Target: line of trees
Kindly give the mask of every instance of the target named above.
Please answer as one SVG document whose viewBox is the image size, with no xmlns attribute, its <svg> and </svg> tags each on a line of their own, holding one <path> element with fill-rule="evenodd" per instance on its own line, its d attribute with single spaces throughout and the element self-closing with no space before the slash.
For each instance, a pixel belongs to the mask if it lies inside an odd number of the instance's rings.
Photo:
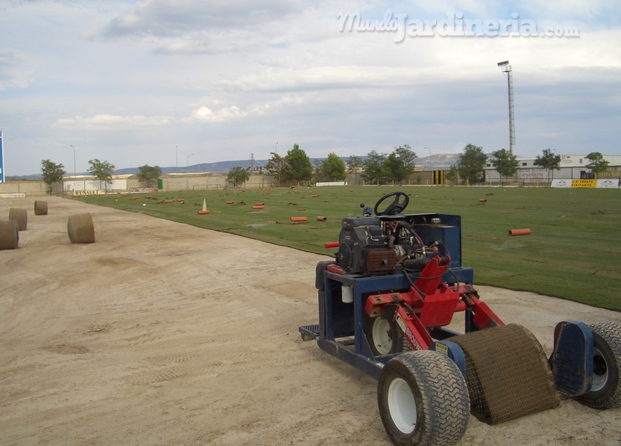
<svg viewBox="0 0 621 446">
<path fill-rule="evenodd" d="M 483 181 L 484 177 L 485 168 L 488 158 L 481 147 L 468 144 L 464 149 L 464 153 L 460 155 L 457 165 L 451 167 L 446 177 L 449 181 L 457 182 L 460 179 L 463 184 L 475 184 Z M 491 159 L 497 171 L 501 177 L 507 180 L 514 177 L 517 173 L 519 168 L 519 162 L 516 156 L 505 149 L 501 149 L 492 153 Z M 542 155 L 537 156 L 533 164 L 547 170 L 547 177 L 549 182 L 554 170 L 560 170 L 561 156 L 557 154 L 550 148 L 543 150 Z M 585 166 L 590 169 L 597 178 L 601 173 L 607 170 L 609 163 L 600 152 L 591 152 L 585 158 L 591 162 Z"/>
<path fill-rule="evenodd" d="M 379 153 L 374 150 L 369 153 L 364 160 L 360 157 L 351 155 L 345 163 L 336 153 L 329 153 L 325 159 L 315 161 L 315 166 L 311 165 L 310 159 L 297 143 L 285 156 L 273 153 L 265 168 L 276 176 L 278 184 L 295 182 L 302 183 L 314 177 L 319 181 L 342 181 L 346 179 L 348 174 L 355 174 L 357 183 L 359 173 L 364 180 L 372 183 L 379 182 L 395 182 L 399 183 L 407 180 L 414 171 L 416 154 L 412 151 L 410 145 L 398 146 L 391 154 Z"/>
<path fill-rule="evenodd" d="M 307 154 L 296 144 L 284 157 L 274 152 L 266 167 L 277 178 L 278 184 L 294 182 L 300 183 L 310 180 L 314 174 L 317 181 L 341 181 L 346 179 L 348 174 L 353 175 L 357 184 L 359 174 L 367 183 L 402 183 L 409 180 L 414 172 L 416 155 L 409 145 L 398 146 L 390 153 L 379 153 L 373 149 L 365 158 L 352 155 L 344 161 L 334 153 L 330 153 L 324 160 L 316 160 L 313 170 Z M 488 160 L 492 160 L 495 169 L 504 180 L 508 181 L 516 175 L 519 169 L 519 161 L 516 155 L 505 149 L 496 150 L 489 155 L 479 146 L 468 144 L 460 155 L 457 163 L 451 166 L 444 176 L 448 182 L 454 184 L 477 184 L 485 181 L 485 170 Z M 545 149 L 541 156 L 537 156 L 534 165 L 548 170 L 548 181 L 553 170 L 560 170 L 561 157 L 551 149 Z M 585 157 L 591 161 L 587 166 L 596 175 L 606 170 L 609 164 L 599 152 L 593 152 Z M 240 185 L 248 179 L 242 173 L 231 170 L 228 175 L 238 175 L 239 181 L 229 180 L 231 184 Z"/>
<path fill-rule="evenodd" d="M 310 159 L 297 143 L 283 157 L 273 151 L 266 167 L 277 179 L 279 186 L 283 183 L 303 183 L 309 181 L 314 175 L 317 181 L 344 181 L 348 174 L 353 174 L 357 185 L 359 174 L 367 183 L 402 183 L 408 180 L 414 172 L 416 155 L 409 145 L 398 146 L 390 153 L 379 153 L 373 149 L 364 159 L 353 155 L 344 161 L 334 153 L 330 153 L 325 159 L 315 161 L 315 166 L 311 165 Z M 495 169 L 501 177 L 507 180 L 515 176 L 519 168 L 519 162 L 516 156 L 505 149 L 494 151 L 489 158 L 480 146 L 468 144 L 460 155 L 457 163 L 451 166 L 445 177 L 449 183 L 475 184 L 483 182 L 487 159 L 492 159 Z M 54 163 L 48 159 L 41 161 L 42 176 L 48 192 L 52 194 L 54 184 L 61 183 L 66 173 L 63 165 Z M 112 176 L 115 166 L 107 161 L 89 160 L 88 172 L 99 180 L 105 191 L 112 182 Z M 560 170 L 561 156 L 546 148 L 533 164 L 547 170 L 549 181 L 554 170 Z M 147 187 L 154 187 L 162 174 L 161 167 L 145 165 L 139 167 L 138 180 Z M 608 169 L 609 164 L 600 152 L 591 152 L 585 158 L 591 162 L 585 166 L 597 176 Z M 228 172 L 227 182 L 234 186 L 239 186 L 249 180 L 249 171 L 241 167 L 234 167 Z"/>
<path fill-rule="evenodd" d="M 51 195 L 54 189 L 54 185 L 62 183 L 66 172 L 63 165 L 55 163 L 48 159 L 41 161 L 41 169 L 43 182 L 47 185 L 47 193 Z M 112 175 L 116 166 L 106 161 L 101 161 L 98 159 L 88 160 L 89 165 L 88 172 L 100 181 L 100 187 L 103 183 L 103 188 L 107 191 L 108 185 L 112 183 Z M 140 167 L 137 176 L 138 180 L 147 187 L 156 187 L 158 179 L 162 176 L 162 169 L 158 166 L 153 166 L 145 165 Z"/>
<path fill-rule="evenodd" d="M 410 145 L 398 146 L 389 154 L 383 153 L 379 153 L 374 150 L 370 152 L 362 163 L 362 178 L 366 181 L 373 183 L 391 182 L 400 183 L 407 180 L 413 173 L 415 169 L 415 162 L 416 154 L 411 149 Z"/>
</svg>

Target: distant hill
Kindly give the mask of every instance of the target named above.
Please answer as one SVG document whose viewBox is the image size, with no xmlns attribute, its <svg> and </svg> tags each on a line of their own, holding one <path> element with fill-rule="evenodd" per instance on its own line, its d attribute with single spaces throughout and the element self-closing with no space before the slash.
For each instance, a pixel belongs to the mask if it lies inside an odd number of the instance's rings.
<svg viewBox="0 0 621 446">
<path fill-rule="evenodd" d="M 235 167 L 241 167 L 245 169 L 251 167 L 252 161 L 250 160 L 246 160 L 242 161 L 225 161 L 213 163 L 204 163 L 187 166 L 171 167 L 161 167 L 163 174 L 178 173 L 198 173 L 203 172 L 222 173 L 226 173 Z M 128 168 L 115 170 L 114 174 L 136 174 L 140 171 L 138 167 Z M 257 167 L 265 166 L 269 160 L 254 160 L 254 166 Z"/>
<path fill-rule="evenodd" d="M 252 164 L 252 160 L 245 160 L 241 161 L 225 161 L 213 163 L 205 163 L 192 165 L 185 167 L 162 167 L 162 172 L 166 174 L 171 173 L 198 173 L 203 172 L 222 173 L 226 173 L 235 167 L 250 168 Z M 452 165 L 456 164 L 460 154 L 440 154 L 416 159 L 416 166 L 422 165 L 427 169 L 431 168 L 436 169 L 448 169 Z M 116 169 L 115 174 L 136 174 L 140 170 L 137 168 Z M 254 167 L 260 167 L 267 165 L 269 160 L 254 160 Z M 325 158 L 310 158 L 311 163 L 314 167 L 316 161 L 322 162 Z M 343 161 L 346 162 L 348 157 L 342 157 Z M 359 157 L 364 160 L 367 157 Z"/>
<path fill-rule="evenodd" d="M 211 163 L 204 163 L 187 166 L 171 167 L 161 167 L 163 174 L 180 173 L 201 173 L 205 172 L 218 173 L 226 173 L 235 167 L 250 168 L 252 164 L 256 167 L 266 166 L 269 160 L 241 160 L 239 161 L 226 161 Z M 438 154 L 416 159 L 416 166 L 424 166 L 425 170 L 442 169 L 448 169 L 452 165 L 456 164 L 459 158 L 459 154 Z M 116 169 L 113 173 L 117 175 L 136 174 L 140 171 L 138 167 Z M 11 176 L 12 179 L 36 180 L 41 179 L 41 174 L 35 174 L 23 176 Z M 310 158 L 311 163 L 314 167 L 316 161 L 322 161 L 326 158 Z M 349 157 L 342 157 L 345 163 Z M 78 172 L 79 176 L 85 174 L 85 172 Z M 362 161 L 367 157 L 361 156 Z"/>
</svg>

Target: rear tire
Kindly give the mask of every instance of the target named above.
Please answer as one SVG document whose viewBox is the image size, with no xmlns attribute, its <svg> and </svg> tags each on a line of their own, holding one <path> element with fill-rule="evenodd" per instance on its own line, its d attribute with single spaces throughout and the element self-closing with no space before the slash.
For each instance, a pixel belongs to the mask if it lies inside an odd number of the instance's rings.
<svg viewBox="0 0 621 446">
<path fill-rule="evenodd" d="M 390 320 L 384 319 L 380 316 L 372 318 L 365 312 L 363 316 L 363 328 L 372 352 L 374 356 L 383 356 L 396 353 L 402 351 L 402 337 L 401 332 L 397 325 Z"/>
<path fill-rule="evenodd" d="M 588 392 L 574 398 L 579 402 L 587 406 L 598 409 L 608 409 L 621 407 L 621 324 L 613 322 L 601 322 L 590 326 L 593 336 L 593 380 L 591 388 Z"/>
<path fill-rule="evenodd" d="M 386 431 L 393 442 L 398 445 L 450 445 L 459 442 L 466 431 L 470 415 L 469 410 L 470 406 L 468 392 L 465 380 L 458 368 L 448 357 L 435 351 L 424 350 L 403 353 L 390 360 L 383 369 L 378 385 L 378 405 L 381 418 Z"/>
</svg>

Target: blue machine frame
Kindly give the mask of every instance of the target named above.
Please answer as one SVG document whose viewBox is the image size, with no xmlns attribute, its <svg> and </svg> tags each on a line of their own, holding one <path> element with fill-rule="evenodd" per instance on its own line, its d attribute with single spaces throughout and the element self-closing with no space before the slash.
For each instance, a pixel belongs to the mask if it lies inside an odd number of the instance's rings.
<svg viewBox="0 0 621 446">
<path fill-rule="evenodd" d="M 378 380 L 383 367 L 394 355 L 374 356 L 364 333 L 363 318 L 366 297 L 371 294 L 406 291 L 410 288 L 411 283 L 401 270 L 392 274 L 372 276 L 341 274 L 337 274 L 326 270 L 327 265 L 335 262 L 323 261 L 317 265 L 316 289 L 318 289 L 319 325 L 301 326 L 299 330 L 305 339 L 316 339 L 320 348 L 330 354 L 346 362 Z M 414 228 L 421 239 L 427 244 L 439 240 L 452 257 L 450 267 L 444 277 L 444 281 L 449 284 L 464 283 L 473 284 L 473 268 L 462 268 L 461 263 L 461 216 L 432 213 L 424 214 L 408 214 L 403 216 Z M 449 337 L 461 334 L 444 328 L 431 329 L 431 335 L 436 341 L 430 348 L 441 350 L 456 362 L 461 371 L 465 375 L 465 362 L 463 353 L 457 344 L 443 340 Z M 343 302 L 343 287 L 350 287 L 353 295 L 353 303 Z M 465 331 L 469 332 L 475 329 L 471 321 L 472 313 L 466 310 Z M 413 282 L 418 278 L 418 273 L 408 275 Z"/>
</svg>

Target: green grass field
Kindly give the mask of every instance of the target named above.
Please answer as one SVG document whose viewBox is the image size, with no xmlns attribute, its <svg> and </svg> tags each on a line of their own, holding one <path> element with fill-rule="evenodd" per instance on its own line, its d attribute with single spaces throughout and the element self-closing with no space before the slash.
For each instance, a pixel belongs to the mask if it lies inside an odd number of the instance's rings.
<svg viewBox="0 0 621 446">
<path fill-rule="evenodd" d="M 323 248 L 324 242 L 337 241 L 342 217 L 361 215 L 360 202 L 372 207 L 381 196 L 392 191 L 400 190 L 410 195 L 410 203 L 405 213 L 433 212 L 462 215 L 462 264 L 474 268 L 475 283 L 540 293 L 621 312 L 621 297 L 618 292 L 621 282 L 621 191 L 608 189 L 561 189 L 541 188 L 380 186 L 376 187 L 320 187 L 292 189 L 278 188 L 269 191 L 241 190 L 160 192 L 149 198 L 143 193 L 118 198 L 98 196 L 78 198 L 87 202 L 150 215 L 200 227 L 226 232 L 315 253 L 330 255 L 336 250 Z M 515 237 L 508 236 L 509 229 L 531 228 L 531 235 Z M 307 216 L 308 224 L 290 224 L 291 216 Z M 197 215 L 205 198 L 209 215 Z M 264 209 L 252 209 L 256 203 L 264 203 Z M 325 216 L 327 221 L 317 221 L 318 216 Z M 167 204 L 158 202 L 165 199 L 174 201 Z M 175 200 L 185 198 L 185 205 Z"/>
</svg>

